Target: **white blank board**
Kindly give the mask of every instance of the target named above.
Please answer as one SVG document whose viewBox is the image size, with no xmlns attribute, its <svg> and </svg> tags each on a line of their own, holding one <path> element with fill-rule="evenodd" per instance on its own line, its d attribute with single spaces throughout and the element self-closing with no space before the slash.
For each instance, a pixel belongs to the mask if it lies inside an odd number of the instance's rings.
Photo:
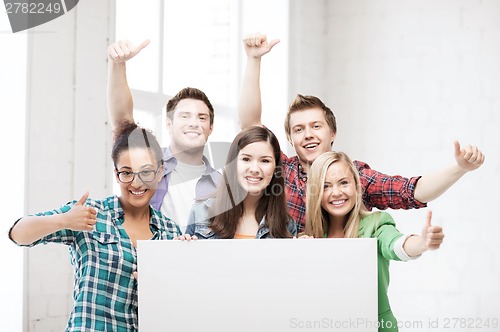
<svg viewBox="0 0 500 332">
<path fill-rule="evenodd" d="M 144 241 L 138 242 L 138 272 L 139 330 L 143 332 L 182 331 L 252 332 L 269 331 L 295 331 L 305 329 L 309 331 L 335 329 L 343 331 L 377 331 L 377 239 L 267 239 L 255 240 Z"/>
</svg>

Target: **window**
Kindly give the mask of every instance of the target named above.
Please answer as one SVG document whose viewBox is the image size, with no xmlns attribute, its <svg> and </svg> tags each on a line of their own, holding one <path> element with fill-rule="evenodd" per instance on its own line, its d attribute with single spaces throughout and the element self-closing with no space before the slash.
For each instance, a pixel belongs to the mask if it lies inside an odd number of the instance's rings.
<svg viewBox="0 0 500 332">
<path fill-rule="evenodd" d="M 239 130 L 236 108 L 242 72 L 245 63 L 244 52 L 241 44 L 242 34 L 257 31 L 266 31 L 286 41 L 288 30 L 288 2 L 284 0 L 275 1 L 271 4 L 262 0 L 184 0 L 147 1 L 148 6 L 137 7 L 137 1 L 127 0 L 116 1 L 116 40 L 128 39 L 137 45 L 145 39 L 150 39 L 151 43 L 135 58 L 127 62 L 127 77 L 134 97 L 135 119 L 145 126 L 153 129 L 165 147 L 169 144 L 165 123 L 165 102 L 183 88 L 189 86 L 198 88 L 205 92 L 214 106 L 215 114 L 214 130 L 209 139 L 210 142 L 224 141 L 230 142 Z M 287 76 L 281 73 L 287 70 L 288 60 L 284 46 L 275 57 L 281 68 L 277 77 L 266 77 L 264 100 L 268 95 L 274 100 L 266 104 L 269 109 L 276 109 L 276 101 L 284 112 L 276 113 L 277 123 L 282 123 L 287 103 Z"/>
<path fill-rule="evenodd" d="M 229 140 L 238 132 L 238 121 L 234 115 L 237 101 L 237 93 L 240 79 L 237 73 L 241 47 L 238 26 L 238 2 L 229 0 L 216 0 L 212 1 L 194 0 L 181 1 L 175 0 L 151 1 L 149 8 L 136 8 L 137 2 L 125 0 L 117 2 L 116 39 L 130 39 L 135 45 L 148 38 L 152 42 L 135 58 L 127 63 L 127 71 L 128 81 L 133 93 L 135 109 L 134 118 L 143 125 L 154 130 L 163 145 L 168 146 L 169 140 L 165 125 L 165 102 L 184 87 L 190 86 L 198 88 L 205 92 L 216 109 L 216 127 L 224 128 L 223 132 L 215 130 L 209 139 L 212 141 Z M 146 24 L 129 24 L 134 21 L 147 22 Z"/>
</svg>

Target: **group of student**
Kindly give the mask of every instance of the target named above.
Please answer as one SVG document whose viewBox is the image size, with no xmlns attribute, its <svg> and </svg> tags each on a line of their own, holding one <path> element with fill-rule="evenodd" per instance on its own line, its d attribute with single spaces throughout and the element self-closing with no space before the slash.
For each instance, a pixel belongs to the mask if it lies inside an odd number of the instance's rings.
<svg viewBox="0 0 500 332">
<path fill-rule="evenodd" d="M 136 46 L 124 41 L 117 42 L 108 47 L 108 109 L 113 129 L 112 157 L 121 194 L 100 200 L 89 199 L 87 192 L 79 199 L 54 210 L 20 218 L 9 231 L 9 236 L 17 245 L 30 246 L 51 242 L 67 244 L 75 271 L 74 303 L 66 331 L 134 331 L 138 330 L 137 301 L 137 280 L 134 276 L 137 269 L 136 245 L 138 240 L 246 239 L 307 237 L 322 238 L 339 238 L 376 237 L 378 241 L 378 272 L 379 320 L 392 321 L 391 327 L 380 330 L 397 330 L 397 323 L 392 313 L 387 296 L 389 281 L 389 260 L 409 260 L 430 249 L 439 248 L 444 236 L 441 227 L 432 225 L 430 212 L 421 235 L 403 235 L 396 229 L 394 220 L 386 212 L 368 212 L 374 207 L 380 209 L 405 209 L 426 207 L 426 203 L 438 197 L 466 173 L 481 167 L 485 156 L 474 146 L 462 147 L 455 141 L 455 164 L 427 175 L 409 178 L 386 175 L 371 169 L 366 163 L 351 160 L 345 153 L 332 151 L 337 131 L 335 115 L 318 97 L 298 95 L 292 102 L 285 118 L 285 133 L 297 155 L 289 158 L 281 150 L 276 136 L 261 123 L 260 71 L 261 58 L 277 44 L 277 40 L 268 42 L 264 34 L 253 34 L 244 38 L 243 43 L 247 57 L 238 110 L 242 130 L 232 142 L 222 174 L 213 169 L 202 152 L 213 127 L 214 109 L 206 95 L 196 88 L 185 88 L 167 102 L 167 126 L 171 140 L 170 147 L 161 148 L 153 133 L 136 125 L 133 116 L 133 99 L 126 79 L 126 62 L 147 46 L 148 41 Z"/>
</svg>

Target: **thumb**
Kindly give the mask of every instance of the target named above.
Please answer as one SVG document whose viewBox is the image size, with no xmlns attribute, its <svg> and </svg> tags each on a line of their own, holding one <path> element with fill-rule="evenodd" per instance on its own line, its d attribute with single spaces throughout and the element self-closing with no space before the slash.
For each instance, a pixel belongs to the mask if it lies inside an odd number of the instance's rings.
<svg viewBox="0 0 500 332">
<path fill-rule="evenodd" d="M 277 43 L 281 42 L 280 41 L 279 39 L 275 39 L 269 42 L 268 43 L 268 44 L 271 50 Z"/>
<path fill-rule="evenodd" d="M 89 191 L 86 191 L 85 193 L 78 201 L 75 205 L 84 205 L 84 204 L 89 196 Z"/>
<path fill-rule="evenodd" d="M 432 226 L 431 223 L 432 216 L 432 212 L 430 209 L 427 214 L 426 222 L 425 224 L 425 228 L 427 229 Z"/>
<path fill-rule="evenodd" d="M 461 155 L 460 144 L 456 139 L 454 142 L 454 144 L 455 156 L 458 157 Z"/>
<path fill-rule="evenodd" d="M 137 52 L 141 51 L 144 48 L 148 45 L 149 45 L 150 41 L 151 40 L 147 39 L 142 42 L 142 43 L 137 46 L 136 51 Z"/>
</svg>

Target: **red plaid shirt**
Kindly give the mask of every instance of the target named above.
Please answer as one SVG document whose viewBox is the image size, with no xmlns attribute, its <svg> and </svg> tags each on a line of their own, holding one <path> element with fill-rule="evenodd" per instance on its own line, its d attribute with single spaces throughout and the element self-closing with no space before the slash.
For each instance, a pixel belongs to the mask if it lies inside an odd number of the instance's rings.
<svg viewBox="0 0 500 332">
<path fill-rule="evenodd" d="M 367 164 L 359 161 L 353 161 L 358 170 L 363 191 L 363 201 L 367 209 L 370 210 L 374 207 L 383 210 L 388 208 L 395 209 L 406 209 L 427 207 L 427 205 L 418 201 L 414 197 L 415 186 L 420 177 L 405 178 L 400 176 L 392 176 L 386 175 L 371 169 Z M 283 162 L 285 181 L 285 186 L 289 211 L 290 216 L 298 223 L 298 233 L 303 232 L 305 225 L 306 195 L 307 174 L 303 172 L 297 156 L 288 158 L 283 152 L 281 154 Z"/>
</svg>

